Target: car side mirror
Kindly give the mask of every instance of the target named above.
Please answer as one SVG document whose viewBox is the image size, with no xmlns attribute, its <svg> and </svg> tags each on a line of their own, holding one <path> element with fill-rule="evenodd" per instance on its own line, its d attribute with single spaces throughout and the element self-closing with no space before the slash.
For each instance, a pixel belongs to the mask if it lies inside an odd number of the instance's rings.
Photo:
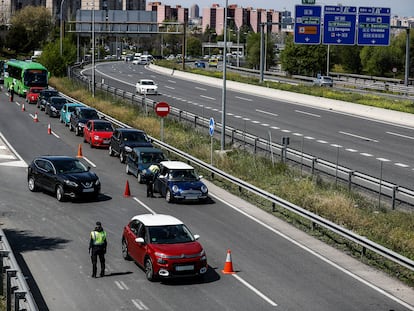
<svg viewBox="0 0 414 311">
<path fill-rule="evenodd" d="M 194 237 L 195 240 L 197 240 L 201 237 L 197 234 L 195 234 Z"/>
<path fill-rule="evenodd" d="M 132 153 L 132 148 L 128 146 L 124 146 L 126 147 L 124 148 L 126 152 L 130 153 L 131 151 Z"/>
<path fill-rule="evenodd" d="M 163 175 L 160 175 L 157 177 L 161 178 L 165 178 L 167 176 Z"/>
<path fill-rule="evenodd" d="M 142 244 L 144 243 L 144 239 L 141 237 L 139 237 L 135 239 L 135 242 Z"/>
<path fill-rule="evenodd" d="M 202 179 L 203 177 L 203 175 L 199 175 L 199 179 Z"/>
</svg>

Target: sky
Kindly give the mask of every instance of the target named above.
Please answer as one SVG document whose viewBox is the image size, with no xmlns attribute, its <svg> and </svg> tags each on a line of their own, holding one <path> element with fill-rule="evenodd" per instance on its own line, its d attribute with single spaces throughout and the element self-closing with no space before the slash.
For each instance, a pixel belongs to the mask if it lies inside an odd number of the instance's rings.
<svg viewBox="0 0 414 311">
<path fill-rule="evenodd" d="M 327 0 L 316 0 L 316 5 L 336 5 L 341 4 L 345 6 L 368 7 L 372 7 L 391 8 L 391 15 L 398 15 L 404 17 L 414 17 L 414 0 L 342 0 L 340 1 L 336 0 L 331 1 Z M 299 0 L 228 0 L 228 4 L 236 4 L 240 7 L 248 7 L 268 9 L 272 9 L 279 11 L 287 10 L 292 12 L 294 16 L 294 9 L 295 5 L 301 5 L 303 1 Z M 202 13 L 202 8 L 211 7 L 214 2 L 224 7 L 226 2 L 225 0 L 167 0 L 157 0 L 163 4 L 173 6 L 180 5 L 183 7 L 189 8 L 194 4 L 198 4 L 200 11 L 200 16 Z"/>
</svg>

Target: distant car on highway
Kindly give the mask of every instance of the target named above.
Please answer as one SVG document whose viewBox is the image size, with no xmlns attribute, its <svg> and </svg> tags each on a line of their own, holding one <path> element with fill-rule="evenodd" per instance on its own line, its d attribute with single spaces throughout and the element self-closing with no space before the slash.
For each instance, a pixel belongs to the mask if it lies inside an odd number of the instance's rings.
<svg viewBox="0 0 414 311">
<path fill-rule="evenodd" d="M 212 59 L 209 59 L 208 63 L 209 67 L 213 67 L 217 68 L 218 66 L 218 59 L 214 58 L 210 58 Z"/>
<path fill-rule="evenodd" d="M 112 123 L 106 120 L 89 120 L 84 127 L 83 132 L 84 142 L 89 143 L 91 148 L 96 147 L 109 147 L 110 139 L 113 134 L 114 130 Z"/>
<path fill-rule="evenodd" d="M 143 94 L 152 94 L 157 95 L 158 93 L 158 86 L 153 80 L 147 79 L 140 79 L 136 85 L 136 93 Z"/>
<path fill-rule="evenodd" d="M 73 157 L 63 156 L 40 156 L 33 159 L 29 165 L 27 178 L 29 190 L 33 192 L 40 190 L 53 193 L 58 201 L 62 201 L 68 197 L 73 199 L 81 197 L 86 197 L 95 198 L 99 195 L 101 187 L 100 181 L 97 175 L 89 170 L 91 169 L 85 166 L 79 159 Z"/>
<path fill-rule="evenodd" d="M 319 76 L 314 80 L 313 81 L 313 85 L 321 86 L 322 87 L 326 86 L 327 87 L 333 87 L 333 81 L 332 77 L 328 76 Z"/>
<path fill-rule="evenodd" d="M 202 176 L 199 176 L 195 171 L 193 167 L 186 163 L 179 161 L 162 161 L 160 164 L 160 172 L 154 183 L 154 191 L 160 194 L 165 198 L 167 202 L 190 200 L 203 201 L 208 199 L 208 188 L 201 180 Z"/>
<path fill-rule="evenodd" d="M 195 277 L 205 275 L 208 270 L 207 257 L 202 245 L 198 242 L 199 236 L 193 235 L 187 226 L 180 220 L 170 215 L 156 214 L 142 214 L 133 217 L 123 229 L 122 240 L 122 255 L 125 260 L 134 260 L 144 270 L 147 280 L 152 281 L 158 279 L 162 279 L 180 277 Z"/>
</svg>

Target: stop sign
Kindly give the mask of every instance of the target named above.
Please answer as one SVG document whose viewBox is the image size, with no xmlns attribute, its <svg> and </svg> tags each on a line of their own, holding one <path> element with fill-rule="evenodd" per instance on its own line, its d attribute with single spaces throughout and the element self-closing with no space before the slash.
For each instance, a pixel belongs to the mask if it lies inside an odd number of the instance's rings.
<svg viewBox="0 0 414 311">
<path fill-rule="evenodd" d="M 158 116 L 163 117 L 167 116 L 169 114 L 170 110 L 170 105 L 168 103 L 164 102 L 160 102 L 155 105 L 155 111 Z"/>
</svg>

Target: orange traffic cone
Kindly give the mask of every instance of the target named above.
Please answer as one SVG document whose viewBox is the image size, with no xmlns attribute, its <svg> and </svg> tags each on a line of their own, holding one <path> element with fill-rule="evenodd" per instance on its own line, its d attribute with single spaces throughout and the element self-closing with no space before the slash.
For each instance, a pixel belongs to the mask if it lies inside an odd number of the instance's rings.
<svg viewBox="0 0 414 311">
<path fill-rule="evenodd" d="M 127 179 L 124 193 L 124 197 L 128 197 L 131 196 L 129 184 L 129 183 Z"/>
<path fill-rule="evenodd" d="M 37 111 L 36 113 L 35 111 L 34 118 L 34 122 L 39 122 L 38 117 Z"/>
<path fill-rule="evenodd" d="M 52 133 L 51 128 L 50 122 L 48 125 L 48 134 L 50 135 Z"/>
<path fill-rule="evenodd" d="M 21 111 L 25 111 L 25 106 L 23 102 L 21 109 Z"/>
<path fill-rule="evenodd" d="M 233 269 L 232 261 L 231 256 L 231 252 L 229 248 L 227 251 L 226 261 L 224 267 L 225 268 L 221 271 L 225 274 L 233 274 L 236 272 Z"/>
<path fill-rule="evenodd" d="M 83 157 L 82 150 L 82 145 L 80 144 L 79 143 L 78 150 L 77 158 L 82 158 Z"/>
</svg>

